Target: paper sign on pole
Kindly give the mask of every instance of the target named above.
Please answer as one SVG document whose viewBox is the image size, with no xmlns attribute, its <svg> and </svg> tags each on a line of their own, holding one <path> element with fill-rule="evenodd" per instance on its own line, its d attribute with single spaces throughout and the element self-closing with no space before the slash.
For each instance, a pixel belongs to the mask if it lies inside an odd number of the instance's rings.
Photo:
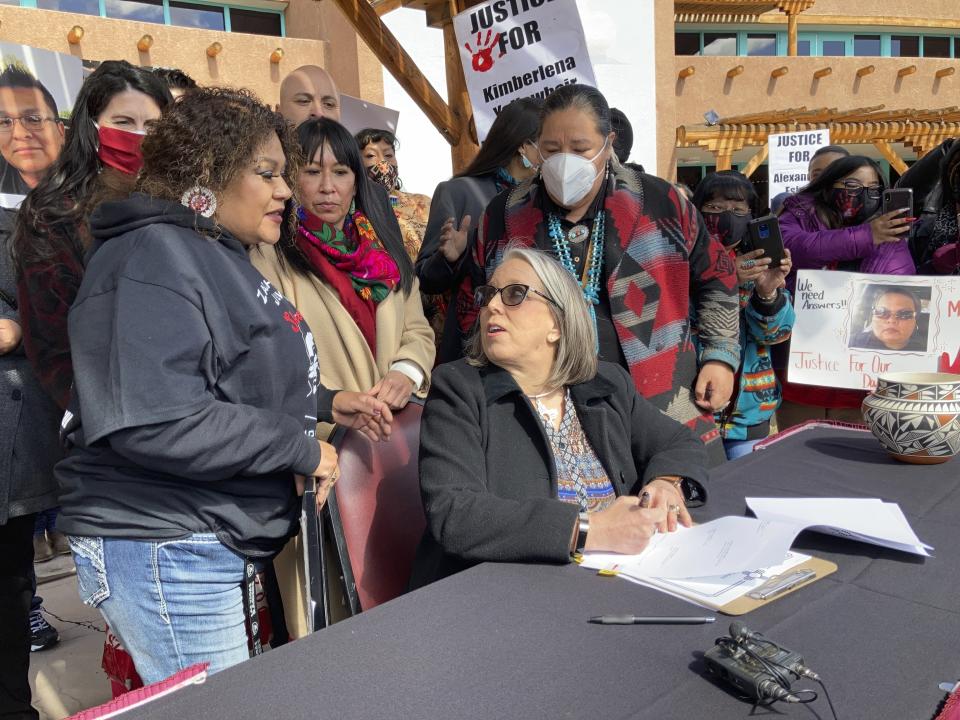
<svg viewBox="0 0 960 720">
<path fill-rule="evenodd" d="M 769 197 L 772 198 L 784 192 L 795 193 L 808 183 L 808 165 L 815 152 L 822 147 L 830 145 L 830 132 L 828 128 L 806 131 L 768 135 L 769 149 L 768 155 L 769 175 Z"/>
<path fill-rule="evenodd" d="M 794 302 L 796 320 L 793 328 L 787 377 L 790 382 L 822 386 L 875 390 L 878 375 L 894 372 L 937 372 L 941 353 L 948 353 L 952 359 L 960 347 L 960 276 L 909 276 L 873 275 L 832 271 L 799 271 Z"/>
<path fill-rule="evenodd" d="M 575 0 L 491 0 L 458 14 L 453 20 L 467 87 L 473 108 L 478 137 L 482 141 L 500 110 L 515 99 L 530 97 L 544 97 L 563 84 L 580 83 L 595 86 L 596 82 Z"/>
</svg>

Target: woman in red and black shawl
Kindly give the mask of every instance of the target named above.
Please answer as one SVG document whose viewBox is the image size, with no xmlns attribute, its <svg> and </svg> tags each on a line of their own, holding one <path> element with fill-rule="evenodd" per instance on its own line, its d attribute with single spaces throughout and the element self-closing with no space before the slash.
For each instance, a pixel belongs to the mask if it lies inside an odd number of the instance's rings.
<svg viewBox="0 0 960 720">
<path fill-rule="evenodd" d="M 553 254 L 578 278 L 596 319 L 599 358 L 621 364 L 629 371 L 640 394 L 671 416 L 691 427 L 712 451 L 711 460 L 718 463 L 725 459 L 712 415 L 728 403 L 739 358 L 738 302 L 735 266 L 719 243 L 710 239 L 695 208 L 668 182 L 621 166 L 613 154 L 608 104 L 599 90 L 581 85 L 566 85 L 549 95 L 543 106 L 538 144 L 542 164 L 539 175 L 492 200 L 483 218 L 474 257 L 476 285 L 489 278 L 509 244 L 537 247 Z M 460 317 L 464 330 L 474 323 L 473 313 Z M 691 336 L 699 335 L 699 357 Z M 462 293 L 473 293 L 469 282 Z"/>
</svg>

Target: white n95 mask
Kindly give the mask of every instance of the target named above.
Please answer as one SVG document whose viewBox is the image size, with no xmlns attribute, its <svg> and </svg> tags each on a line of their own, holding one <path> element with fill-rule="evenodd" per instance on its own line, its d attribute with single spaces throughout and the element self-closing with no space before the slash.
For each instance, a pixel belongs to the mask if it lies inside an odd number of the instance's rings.
<svg viewBox="0 0 960 720">
<path fill-rule="evenodd" d="M 543 161 L 540 170 L 547 191 L 560 205 L 566 208 L 571 207 L 584 198 L 589 192 L 599 173 L 593 163 L 604 151 L 608 145 L 606 139 L 602 148 L 593 158 L 589 159 L 570 153 L 557 153 Z"/>
</svg>

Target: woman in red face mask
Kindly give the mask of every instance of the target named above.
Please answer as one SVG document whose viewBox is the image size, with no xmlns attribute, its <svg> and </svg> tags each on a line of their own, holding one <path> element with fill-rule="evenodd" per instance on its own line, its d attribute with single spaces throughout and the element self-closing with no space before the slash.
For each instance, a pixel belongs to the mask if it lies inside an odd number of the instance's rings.
<svg viewBox="0 0 960 720">
<path fill-rule="evenodd" d="M 862 156 L 850 156 L 834 160 L 816 180 L 796 194 L 787 198 L 779 219 L 784 245 L 792 254 L 793 270 L 836 270 L 880 274 L 906 275 L 915 274 L 915 266 L 906 240 L 911 221 L 908 210 L 897 210 L 880 215 L 882 193 L 885 186 L 881 169 L 872 159 Z M 777 413 L 778 429 L 782 430 L 810 419 L 826 419 L 862 423 L 861 404 L 866 392 L 805 385 L 793 386 L 782 376 L 783 403 Z M 793 271 L 787 278 L 787 288 L 793 290 L 797 275 Z"/>
<path fill-rule="evenodd" d="M 63 151 L 45 177 L 25 199 L 17 218 L 13 247 L 17 268 L 19 305 L 25 351 L 42 386 L 62 410 L 68 405 L 73 376 L 67 329 L 67 314 L 82 280 L 84 255 L 89 245 L 88 217 L 101 201 L 123 198 L 131 192 L 142 163 L 140 147 L 145 130 L 173 100 L 164 84 L 149 72 L 123 61 L 105 61 L 87 78 L 77 97 Z"/>
</svg>

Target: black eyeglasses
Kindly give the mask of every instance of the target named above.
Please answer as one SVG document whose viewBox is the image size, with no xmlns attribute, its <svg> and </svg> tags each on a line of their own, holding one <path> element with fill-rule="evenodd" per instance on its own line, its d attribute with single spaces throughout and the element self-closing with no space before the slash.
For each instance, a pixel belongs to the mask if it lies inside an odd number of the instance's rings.
<svg viewBox="0 0 960 720">
<path fill-rule="evenodd" d="M 868 197 L 872 199 L 879 199 L 882 194 L 882 185 L 866 186 L 857 181 L 851 180 L 847 180 L 839 183 L 851 196 L 860 196 L 865 190 Z"/>
<path fill-rule="evenodd" d="M 905 321 L 914 319 L 916 315 L 916 312 L 912 310 L 901 310 L 893 312 L 886 308 L 873 308 L 873 316 L 878 319 L 885 320 L 889 319 L 892 315 L 897 321 Z"/>
<path fill-rule="evenodd" d="M 545 294 L 525 284 L 510 284 L 498 289 L 492 285 L 483 285 L 476 288 L 474 294 L 474 298 L 478 308 L 486 307 L 499 292 L 504 305 L 510 307 L 519 305 L 525 300 L 529 292 L 532 292 L 548 301 L 562 311 L 564 310 L 559 304 Z"/>
<path fill-rule="evenodd" d="M 745 217 L 751 214 L 751 210 L 735 207 L 727 206 L 714 202 L 708 202 L 702 206 L 701 211 L 708 214 L 718 214 L 727 210 L 730 210 L 736 217 Z"/>
</svg>

